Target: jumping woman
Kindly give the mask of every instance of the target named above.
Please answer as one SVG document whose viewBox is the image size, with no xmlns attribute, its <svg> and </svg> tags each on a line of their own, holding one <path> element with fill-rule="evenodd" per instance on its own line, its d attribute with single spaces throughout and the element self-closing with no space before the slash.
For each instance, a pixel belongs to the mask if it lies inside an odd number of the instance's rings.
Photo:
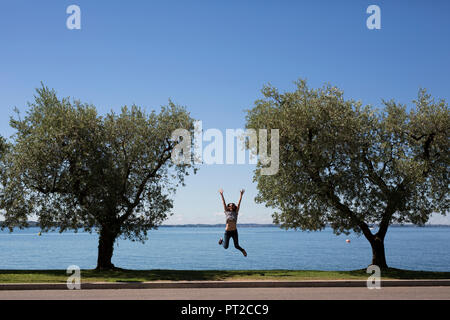
<svg viewBox="0 0 450 320">
<path fill-rule="evenodd" d="M 243 248 L 239 246 L 237 226 L 237 219 L 243 194 L 244 194 L 244 188 L 240 192 L 240 196 L 239 201 L 237 206 L 233 203 L 226 204 L 223 194 L 223 189 L 219 190 L 223 204 L 226 217 L 226 226 L 225 230 L 224 239 L 220 238 L 219 245 L 223 245 L 224 248 L 227 249 L 229 245 L 230 238 L 233 238 L 235 248 L 241 251 L 246 258 L 247 255 L 246 251 Z"/>
</svg>

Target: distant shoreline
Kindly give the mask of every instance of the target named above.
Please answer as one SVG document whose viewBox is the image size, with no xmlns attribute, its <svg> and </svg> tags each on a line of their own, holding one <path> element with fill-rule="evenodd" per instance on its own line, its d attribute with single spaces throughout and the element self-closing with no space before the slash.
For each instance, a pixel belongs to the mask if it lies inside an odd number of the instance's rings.
<svg viewBox="0 0 450 320">
<path fill-rule="evenodd" d="M 176 227 L 197 228 L 209 228 L 220 227 L 225 228 L 225 224 L 164 224 L 159 226 L 159 228 L 171 228 Z M 396 227 L 409 228 L 416 227 L 414 228 L 435 227 L 450 227 L 450 225 L 444 224 L 427 224 L 423 226 L 419 226 L 411 224 L 403 224 L 405 225 L 397 224 L 393 224 L 389 227 Z M 239 226 L 241 228 L 275 227 L 280 229 L 280 225 L 272 224 L 245 223 L 240 223 Z M 39 227 L 38 222 L 34 221 L 28 221 L 29 227 Z M 0 220 L 0 228 L 2 224 Z M 369 226 L 372 227 L 374 225 Z"/>
</svg>

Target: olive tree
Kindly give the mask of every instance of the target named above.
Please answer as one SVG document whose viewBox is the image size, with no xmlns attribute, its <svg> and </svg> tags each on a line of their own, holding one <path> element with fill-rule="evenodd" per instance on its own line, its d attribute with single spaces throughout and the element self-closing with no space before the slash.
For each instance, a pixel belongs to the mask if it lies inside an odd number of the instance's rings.
<svg viewBox="0 0 450 320">
<path fill-rule="evenodd" d="M 5 174 L 5 164 L 4 159 L 5 159 L 8 148 L 8 146 L 5 139 L 1 136 L 0 137 L 0 210 L 2 210 L 4 206 L 3 186 L 5 181 L 4 182 Z M 0 226 L 3 225 L 3 222 L 0 222 Z"/>
<path fill-rule="evenodd" d="M 111 112 L 104 116 L 99 116 L 94 106 L 65 98 L 59 99 L 55 91 L 42 86 L 37 93 L 24 118 L 19 115 L 11 120 L 11 126 L 16 130 L 7 160 L 7 172 L 4 203 L 6 225 L 12 227 L 19 218 L 36 216 L 43 231 L 58 228 L 61 233 L 67 229 L 95 231 L 99 234 L 97 269 L 110 269 L 115 268 L 111 261 L 115 242 L 120 237 L 141 241 L 146 241 L 148 230 L 158 227 L 169 215 L 173 204 L 172 196 L 177 186 L 184 185 L 184 177 L 196 169 L 192 163 L 177 164 L 171 161 L 171 154 L 178 141 L 172 140 L 172 132 L 181 127 L 193 133 L 193 121 L 186 109 L 170 102 L 158 112 L 147 113 L 137 106 L 123 107 L 120 113 Z"/>
<path fill-rule="evenodd" d="M 275 209 L 274 222 L 285 228 L 299 228 L 305 230 L 320 230 L 329 224 L 336 234 L 354 232 L 365 235 L 372 248 L 372 264 L 387 269 L 384 241 L 389 226 L 393 223 L 409 223 L 424 225 L 432 213 L 447 214 L 449 207 L 449 142 L 450 114 L 448 105 L 444 100 L 436 101 L 424 90 L 419 91 L 418 97 L 410 108 L 393 100 L 383 102 L 383 108 L 377 110 L 370 106 L 363 106 L 360 102 L 344 99 L 343 92 L 335 87 L 328 85 L 318 89 L 309 89 L 305 81 L 301 80 L 296 83 L 296 91 L 281 93 L 273 86 L 264 86 L 263 96 L 247 114 L 247 128 L 279 129 L 280 139 L 280 167 L 277 175 L 262 175 L 260 171 L 262 164 L 258 164 L 254 176 L 258 190 L 256 201 Z M 371 231 L 370 225 L 378 225 L 377 230 Z"/>
</svg>

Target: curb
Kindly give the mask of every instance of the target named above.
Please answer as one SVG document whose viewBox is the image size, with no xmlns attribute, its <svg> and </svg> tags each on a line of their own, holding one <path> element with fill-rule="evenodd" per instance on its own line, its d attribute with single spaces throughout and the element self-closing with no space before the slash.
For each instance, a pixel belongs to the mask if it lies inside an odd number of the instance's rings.
<svg viewBox="0 0 450 320">
<path fill-rule="evenodd" d="M 109 283 L 105 282 L 85 283 L 81 283 L 81 289 L 163 289 L 186 288 L 281 288 L 294 287 L 299 288 L 346 287 L 367 287 L 367 280 L 340 280 L 326 281 L 320 281 L 202 281 L 154 282 L 121 282 Z M 450 279 L 442 280 L 381 280 L 381 287 L 413 287 L 436 286 L 450 286 Z M 66 283 L 33 283 L 31 284 L 17 283 L 15 284 L 0 284 L 0 290 L 68 290 Z"/>
</svg>

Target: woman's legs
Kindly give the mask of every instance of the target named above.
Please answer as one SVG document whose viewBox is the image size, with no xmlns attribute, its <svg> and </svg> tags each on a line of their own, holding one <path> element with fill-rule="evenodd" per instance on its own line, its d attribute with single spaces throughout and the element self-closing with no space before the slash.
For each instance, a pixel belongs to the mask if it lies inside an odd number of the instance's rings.
<svg viewBox="0 0 450 320">
<path fill-rule="evenodd" d="M 230 236 L 231 237 L 233 238 L 234 245 L 236 249 L 240 250 L 244 255 L 245 256 L 247 256 L 247 254 L 245 250 L 241 247 L 240 247 L 238 238 L 238 234 L 237 230 L 234 230 Z"/>
<path fill-rule="evenodd" d="M 223 244 L 224 249 L 227 249 L 229 245 L 230 236 L 229 231 L 225 231 L 224 237 Z"/>
<path fill-rule="evenodd" d="M 236 249 L 240 250 L 243 254 L 245 256 L 247 256 L 247 254 L 245 250 L 239 245 L 238 234 L 237 230 L 233 230 L 231 231 L 225 231 L 224 238 L 222 242 L 219 242 L 219 244 L 223 243 L 222 244 L 225 250 L 226 249 L 230 246 L 229 245 L 230 238 L 233 238 L 233 242 Z"/>
</svg>

